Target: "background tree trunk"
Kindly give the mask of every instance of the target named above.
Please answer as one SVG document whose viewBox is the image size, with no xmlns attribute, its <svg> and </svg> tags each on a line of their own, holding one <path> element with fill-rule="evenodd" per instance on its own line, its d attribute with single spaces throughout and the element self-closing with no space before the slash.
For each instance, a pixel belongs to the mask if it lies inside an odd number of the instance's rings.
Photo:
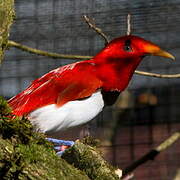
<svg viewBox="0 0 180 180">
<path fill-rule="evenodd" d="M 10 27 L 12 25 L 14 17 L 15 17 L 14 4 L 14 0 L 0 0 L 0 63 L 2 62 L 4 55 L 4 51 L 5 51 L 7 47 L 7 43 L 9 35 Z"/>
</svg>

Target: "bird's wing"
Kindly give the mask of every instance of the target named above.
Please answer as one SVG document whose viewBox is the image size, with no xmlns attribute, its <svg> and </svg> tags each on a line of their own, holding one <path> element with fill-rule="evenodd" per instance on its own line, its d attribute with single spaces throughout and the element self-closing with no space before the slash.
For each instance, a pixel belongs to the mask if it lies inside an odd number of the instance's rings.
<svg viewBox="0 0 180 180">
<path fill-rule="evenodd" d="M 27 114 L 38 108 L 51 104 L 55 104 L 59 107 L 70 101 L 85 98 L 89 96 L 102 86 L 102 82 L 96 76 L 94 71 L 95 69 L 93 63 L 90 63 L 87 61 L 83 62 L 76 63 L 64 66 L 49 72 L 40 78 L 32 82 L 30 86 L 22 92 L 10 99 L 8 102 L 10 106 L 13 110 L 13 113 L 20 116 Z"/>
</svg>

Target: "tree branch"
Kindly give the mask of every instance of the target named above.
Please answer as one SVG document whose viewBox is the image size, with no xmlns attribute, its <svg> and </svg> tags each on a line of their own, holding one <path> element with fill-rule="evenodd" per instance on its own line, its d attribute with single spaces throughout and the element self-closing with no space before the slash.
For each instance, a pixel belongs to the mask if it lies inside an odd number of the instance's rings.
<svg viewBox="0 0 180 180">
<path fill-rule="evenodd" d="M 123 177 L 124 177 L 131 172 L 141 165 L 150 160 L 154 160 L 155 157 L 161 152 L 165 150 L 178 140 L 180 137 L 180 132 L 176 132 L 157 147 L 154 149 L 153 149 L 139 159 L 137 160 L 129 166 L 123 170 Z"/>
<path fill-rule="evenodd" d="M 47 51 L 40 50 L 23 45 L 14 41 L 10 41 L 9 39 L 8 43 L 8 47 L 14 47 L 18 49 L 20 49 L 24 51 L 26 51 L 30 53 L 49 57 L 56 59 L 56 58 L 69 59 L 76 59 L 81 60 L 90 59 L 94 56 L 89 56 L 75 55 L 63 54 L 47 52 Z M 163 74 L 153 73 L 141 71 L 136 70 L 135 72 L 136 74 L 146 76 L 160 78 L 180 78 L 180 74 Z"/>
<path fill-rule="evenodd" d="M 127 19 L 127 35 L 130 35 L 131 33 L 131 16 L 132 15 L 128 14 Z"/>
<path fill-rule="evenodd" d="M 102 179 L 119 180 L 122 174 L 121 173 L 122 171 L 112 166 L 105 161 L 102 156 L 95 147 L 90 146 L 86 144 L 84 144 L 77 140 L 73 146 L 65 151 L 62 156 L 62 158 L 75 167 L 80 170 L 81 170 L 86 173 L 89 178 L 92 179 Z"/>
<path fill-rule="evenodd" d="M 169 74 L 171 75 L 167 74 L 163 74 L 153 73 L 141 71 L 136 70 L 135 73 L 139 75 L 154 77 L 159 78 L 180 78 L 180 74 L 171 74 L 173 75 Z M 83 16 L 86 22 L 89 26 L 92 29 L 102 37 L 105 41 L 105 43 L 109 43 L 109 38 L 108 40 L 107 35 L 105 35 L 101 29 L 97 27 L 96 26 L 93 22 L 92 24 L 92 20 L 88 17 L 85 15 Z M 130 35 L 131 33 L 131 28 L 132 30 L 131 23 L 131 14 L 129 13 L 127 17 L 127 35 Z"/>
<path fill-rule="evenodd" d="M 12 41 L 9 40 L 7 45 L 9 46 L 7 47 L 13 47 L 23 50 L 23 51 L 27 51 L 27 52 L 35 54 L 49 57 L 54 58 L 70 59 L 89 59 L 93 57 L 91 56 L 84 56 L 78 55 L 62 54 L 49 52 L 33 48 L 26 46 L 16 42 Z"/>
<path fill-rule="evenodd" d="M 173 180 L 179 180 L 180 178 L 180 169 L 178 169 L 176 174 Z"/>
<path fill-rule="evenodd" d="M 75 59 L 82 60 L 91 59 L 93 56 L 72 55 L 68 54 L 62 54 L 49 52 L 33 48 L 23 45 L 14 41 L 10 41 L 10 39 L 7 44 L 8 47 L 14 47 L 22 50 L 31 53 L 44 56 L 50 57 L 56 59 L 56 58 L 69 59 Z M 136 74 L 144 76 L 154 77 L 159 78 L 180 78 L 180 73 L 176 74 L 165 74 L 153 73 L 141 71 L 136 70 L 135 73 Z M 104 39 L 105 43 L 109 43 L 109 40 L 107 36 L 103 33 L 101 29 L 97 27 L 96 26 L 92 21 L 90 18 L 85 15 L 83 16 L 86 22 L 89 26 L 92 29 L 97 33 Z M 130 18 L 131 18 L 130 14 L 128 14 L 127 21 L 128 31 L 127 29 L 127 34 L 129 34 L 131 33 L 131 29 Z"/>
<path fill-rule="evenodd" d="M 165 74 L 153 73 L 141 71 L 136 70 L 135 72 L 136 74 L 146 76 L 160 78 L 180 78 L 180 74 L 179 73 L 177 74 Z"/>
<path fill-rule="evenodd" d="M 103 34 L 103 32 L 100 28 L 96 27 L 95 23 L 91 21 L 93 20 L 91 19 L 85 15 L 83 15 L 83 19 L 84 18 L 86 23 L 88 24 L 91 29 L 92 29 L 101 36 L 104 40 L 105 41 L 105 45 L 109 43 L 109 39 L 108 38 L 105 34 L 104 32 Z"/>
</svg>

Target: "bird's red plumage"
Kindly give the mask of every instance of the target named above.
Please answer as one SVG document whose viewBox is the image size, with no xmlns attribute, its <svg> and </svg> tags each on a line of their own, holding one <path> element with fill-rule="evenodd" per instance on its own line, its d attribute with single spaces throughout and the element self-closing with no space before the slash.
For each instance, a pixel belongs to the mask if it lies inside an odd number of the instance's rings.
<svg viewBox="0 0 180 180">
<path fill-rule="evenodd" d="M 89 96 L 102 86 L 102 81 L 95 76 L 94 67 L 93 69 L 94 64 L 89 61 L 83 61 L 85 62 L 80 62 L 69 65 L 64 66 L 54 70 L 46 74 L 40 78 L 32 82 L 32 84 L 25 90 L 16 96 L 9 100 L 9 105 L 13 108 L 13 113 L 20 116 L 21 115 L 27 114 L 32 111 L 40 107 L 50 104 L 57 104 L 57 106 L 61 106 L 67 102 L 72 100 L 81 99 Z"/>
<path fill-rule="evenodd" d="M 32 82 L 32 84 L 25 90 L 19 94 L 9 100 L 9 104 L 12 108 L 14 114 L 18 115 L 22 115 L 30 113 L 32 111 L 44 106 L 51 104 L 55 104 L 59 107 L 70 101 L 84 98 L 92 95 L 96 90 L 100 88 L 106 91 L 123 91 L 127 86 L 136 68 L 141 61 L 145 55 L 150 54 L 162 56 L 170 58 L 175 58 L 167 52 L 161 50 L 158 46 L 139 37 L 130 35 L 131 36 L 124 36 L 116 39 L 112 41 L 103 49 L 92 59 L 64 66 L 54 70 L 46 74 L 40 78 Z"/>
</svg>

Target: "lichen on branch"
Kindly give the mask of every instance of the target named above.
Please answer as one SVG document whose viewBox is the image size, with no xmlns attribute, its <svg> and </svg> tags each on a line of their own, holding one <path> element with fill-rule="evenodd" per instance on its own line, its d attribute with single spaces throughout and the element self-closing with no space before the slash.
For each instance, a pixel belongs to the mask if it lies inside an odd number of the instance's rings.
<svg viewBox="0 0 180 180">
<path fill-rule="evenodd" d="M 46 140 L 44 135 L 34 131 L 33 128 L 28 119 L 15 117 L 11 113 L 11 111 L 6 101 L 0 96 L 0 157 L 0 175 L 1 179 L 7 180 L 12 179 L 19 179 L 42 180 L 46 179 L 49 180 L 53 179 L 70 180 L 72 179 L 77 180 L 89 180 L 85 173 L 75 168 L 64 160 L 56 155 L 52 145 Z"/>
<path fill-rule="evenodd" d="M 2 62 L 4 55 L 4 53 L 7 47 L 8 38 L 9 36 L 10 26 L 12 25 L 14 17 L 15 17 L 14 4 L 14 0 L 1 0 L 0 3 L 0 63 Z"/>
<path fill-rule="evenodd" d="M 74 165 L 77 168 L 83 171 L 87 174 L 90 179 L 95 180 L 116 180 L 120 179 L 121 176 L 122 175 L 117 173 L 117 170 L 122 171 L 119 169 L 115 168 L 105 161 L 96 148 L 88 145 L 86 145 L 80 142 L 76 142 L 75 145 L 70 148 L 71 149 L 66 150 L 62 157 L 64 159 L 69 163 Z"/>
</svg>

